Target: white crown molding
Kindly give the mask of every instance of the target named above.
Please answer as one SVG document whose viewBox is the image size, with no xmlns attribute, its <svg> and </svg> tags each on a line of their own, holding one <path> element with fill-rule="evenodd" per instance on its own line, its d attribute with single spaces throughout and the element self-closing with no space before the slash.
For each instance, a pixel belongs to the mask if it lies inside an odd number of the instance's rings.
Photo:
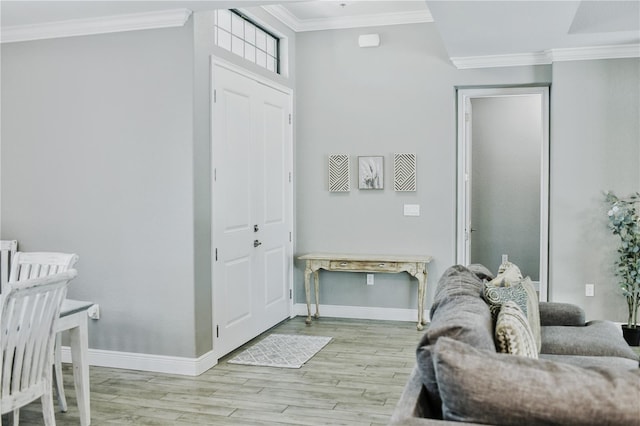
<svg viewBox="0 0 640 426">
<path fill-rule="evenodd" d="M 567 48 L 551 49 L 548 53 L 553 62 L 564 61 L 589 60 L 606 59 L 635 58 L 640 57 L 640 44 L 627 44 L 623 45 L 600 46 L 577 48 Z"/>
<path fill-rule="evenodd" d="M 545 65 L 552 64 L 553 62 L 587 60 L 631 58 L 636 58 L 640 57 L 640 44 L 629 44 L 625 45 L 599 46 L 589 47 L 552 49 L 542 52 L 517 54 L 503 55 L 495 55 L 460 57 L 450 57 L 452 63 L 459 69 L 470 69 L 499 67 Z"/>
<path fill-rule="evenodd" d="M 262 8 L 296 32 L 316 31 L 323 30 L 355 28 L 420 23 L 433 22 L 433 18 L 429 10 L 407 12 L 403 12 L 384 14 L 366 15 L 349 17 L 306 19 L 300 20 L 292 14 L 283 5 L 269 5 Z"/>
<path fill-rule="evenodd" d="M 539 53 L 530 53 L 499 55 L 492 55 L 461 57 L 450 57 L 452 63 L 459 69 L 465 69 L 488 68 L 499 67 L 522 66 L 541 65 L 550 64 L 551 62 L 547 55 L 543 52 Z"/>
<path fill-rule="evenodd" d="M 175 27 L 183 26 L 189 18 L 192 12 L 186 8 L 168 10 L 102 17 L 85 19 L 80 19 L 29 25 L 12 26 L 1 28 L 0 42 L 5 43 L 28 41 L 46 39 L 100 34 L 118 32 Z"/>
</svg>

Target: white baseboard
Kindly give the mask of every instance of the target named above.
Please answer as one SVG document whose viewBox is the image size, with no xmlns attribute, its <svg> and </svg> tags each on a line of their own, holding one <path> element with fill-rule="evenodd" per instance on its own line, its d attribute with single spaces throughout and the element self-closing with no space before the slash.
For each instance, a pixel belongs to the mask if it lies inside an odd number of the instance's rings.
<svg viewBox="0 0 640 426">
<path fill-rule="evenodd" d="M 89 365 L 104 367 L 146 371 L 191 376 L 197 376 L 218 364 L 218 359 L 212 350 L 197 358 L 179 357 L 114 351 L 95 349 L 88 349 Z M 417 322 L 417 309 L 386 308 L 333 305 L 320 305 L 320 313 L 322 317 L 381 320 Z M 294 304 L 293 315 L 307 316 L 306 304 Z M 71 362 L 71 354 L 69 346 L 62 346 L 62 361 L 66 363 Z M 312 306 L 312 312 L 315 312 L 315 306 Z M 428 321 L 428 312 L 424 313 Z"/>
<path fill-rule="evenodd" d="M 418 313 L 418 309 L 389 308 L 373 307 L 348 306 L 340 305 L 325 305 L 321 304 L 319 308 L 321 318 L 323 317 L 381 320 L 417 322 Z M 302 316 L 307 316 L 307 306 L 303 303 L 298 303 L 294 305 L 294 314 Z M 425 319 L 429 322 L 429 312 L 425 310 Z M 312 305 L 312 316 L 315 312 L 315 305 Z"/>
<path fill-rule="evenodd" d="M 217 364 L 218 359 L 211 350 L 203 355 L 197 358 L 178 357 L 104 350 L 94 349 L 89 349 L 88 353 L 89 363 L 92 366 L 127 369 L 145 371 L 191 376 L 197 376 L 211 368 Z M 67 363 L 71 362 L 71 353 L 69 347 L 62 346 L 62 361 Z"/>
</svg>

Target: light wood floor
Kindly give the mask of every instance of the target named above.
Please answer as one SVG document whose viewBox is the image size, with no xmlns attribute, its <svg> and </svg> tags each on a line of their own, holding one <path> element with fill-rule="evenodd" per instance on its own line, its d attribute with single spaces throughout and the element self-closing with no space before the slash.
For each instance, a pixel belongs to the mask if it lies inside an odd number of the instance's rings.
<svg viewBox="0 0 640 426">
<path fill-rule="evenodd" d="M 91 391 L 92 425 L 290 425 L 386 425 L 415 362 L 415 349 L 422 333 L 417 331 L 414 323 L 321 318 L 307 327 L 302 316 L 281 324 L 259 337 L 249 345 L 271 333 L 330 336 L 334 339 L 300 369 L 245 366 L 226 363 L 235 353 L 222 359 L 218 365 L 198 377 L 191 377 L 96 367 L 91 367 Z M 67 413 L 56 412 L 57 425 L 79 425 L 79 421 L 70 366 L 65 364 L 65 380 L 69 409 Z M 39 401 L 21 410 L 21 425 L 43 425 Z"/>
</svg>

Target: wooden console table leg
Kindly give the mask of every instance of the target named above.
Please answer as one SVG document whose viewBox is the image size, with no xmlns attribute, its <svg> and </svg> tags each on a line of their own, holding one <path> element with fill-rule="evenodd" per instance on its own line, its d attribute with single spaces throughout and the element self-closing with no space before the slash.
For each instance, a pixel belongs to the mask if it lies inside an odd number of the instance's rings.
<svg viewBox="0 0 640 426">
<path fill-rule="evenodd" d="M 419 331 L 423 330 L 423 326 L 427 323 L 424 317 L 424 308 L 427 276 L 426 267 L 416 274 L 416 278 L 417 278 L 419 282 L 418 291 L 418 319 L 417 330 Z"/>
<path fill-rule="evenodd" d="M 305 321 L 307 325 L 310 325 L 312 320 L 311 319 L 311 311 L 310 288 L 310 276 L 312 272 L 308 264 L 311 261 L 307 260 L 307 266 L 305 269 L 305 288 L 306 300 L 308 315 L 306 320 Z"/>
<path fill-rule="evenodd" d="M 319 270 L 315 270 L 314 273 L 314 279 L 315 297 L 316 309 L 315 318 L 318 319 L 319 317 Z"/>
</svg>

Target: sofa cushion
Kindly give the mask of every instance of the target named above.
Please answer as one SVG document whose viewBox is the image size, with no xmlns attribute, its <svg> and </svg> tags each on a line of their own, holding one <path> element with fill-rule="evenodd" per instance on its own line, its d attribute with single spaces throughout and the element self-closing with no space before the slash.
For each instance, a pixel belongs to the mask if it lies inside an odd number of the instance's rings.
<svg viewBox="0 0 640 426">
<path fill-rule="evenodd" d="M 434 352 L 434 364 L 443 402 L 444 419 L 502 425 L 546 425 L 555 424 L 588 426 L 611 425 L 638 425 L 638 398 L 640 394 L 640 369 L 632 370 L 596 368 L 586 369 L 567 364 L 478 350 L 464 343 L 447 338 L 438 339 Z"/>
<path fill-rule="evenodd" d="M 612 367 L 624 369 L 633 369 L 639 367 L 639 361 L 621 357 L 603 356 L 564 355 L 544 354 L 539 354 L 539 358 L 557 362 L 567 363 L 573 365 L 590 368 L 593 367 Z"/>
<path fill-rule="evenodd" d="M 555 326 L 541 326 L 542 342 L 541 352 L 546 354 L 567 355 L 606 356 L 614 356 L 638 360 L 637 354 L 631 349 L 622 336 L 620 327 L 612 322 L 598 320 L 589 322 L 585 326 L 579 327 Z"/>
<path fill-rule="evenodd" d="M 583 309 L 576 305 L 567 303 L 551 302 L 539 302 L 540 320 L 541 326 L 585 326 L 585 314 Z"/>
<path fill-rule="evenodd" d="M 495 276 L 488 268 L 481 264 L 471 264 L 466 267 L 472 272 L 475 273 L 478 278 L 484 281 L 484 280 L 489 281 L 494 280 Z"/>
<path fill-rule="evenodd" d="M 505 353 L 533 358 L 537 358 L 538 352 L 534 337 L 526 317 L 516 303 L 512 301 L 507 301 L 503 305 L 498 316 L 495 329 L 495 338 L 496 346 L 500 352 Z"/>
<path fill-rule="evenodd" d="M 497 319 L 498 313 L 505 302 L 510 300 L 516 302 L 521 309 L 526 315 L 536 343 L 536 347 L 539 351 L 541 347 L 540 314 L 538 307 L 538 297 L 534 287 L 529 277 L 516 281 L 502 281 L 500 285 L 496 284 L 495 280 L 485 284 L 483 296 L 489 305 L 493 318 Z"/>
<path fill-rule="evenodd" d="M 449 268 L 444 272 L 438 283 L 431 311 L 431 321 L 424 334 L 417 348 L 417 363 L 421 371 L 429 405 L 439 410 L 441 403 L 432 358 L 432 350 L 433 346 L 439 338 L 444 336 L 454 338 L 479 348 L 495 351 L 493 335 L 493 325 L 488 305 L 481 299 L 480 295 L 483 285 L 482 281 L 472 272 L 460 265 L 456 265 Z M 442 414 L 438 412 L 433 415 L 438 417 Z"/>
</svg>

